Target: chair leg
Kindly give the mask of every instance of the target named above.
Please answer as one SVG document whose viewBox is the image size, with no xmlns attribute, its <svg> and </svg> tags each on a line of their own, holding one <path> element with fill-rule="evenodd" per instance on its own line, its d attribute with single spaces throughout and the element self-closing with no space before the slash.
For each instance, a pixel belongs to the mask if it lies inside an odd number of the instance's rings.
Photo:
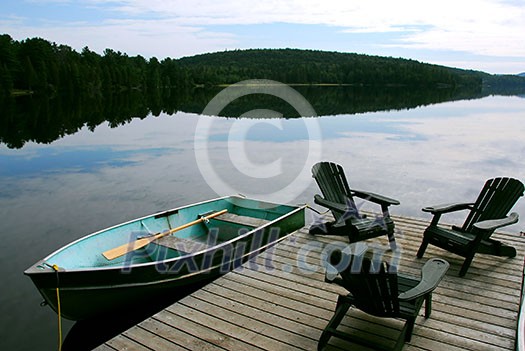
<svg viewBox="0 0 525 351">
<path fill-rule="evenodd" d="M 323 350 L 328 343 L 333 333 L 341 322 L 343 318 L 346 314 L 351 305 L 348 301 L 345 301 L 346 296 L 339 296 L 336 307 L 336 310 L 333 316 L 323 331 L 319 340 L 318 345 L 318 351 Z"/>
<path fill-rule="evenodd" d="M 330 338 L 331 338 L 331 332 L 325 329 L 322 333 L 320 338 L 318 344 L 317 350 L 320 351 L 324 350 L 325 346 L 327 345 Z"/>
<path fill-rule="evenodd" d="M 410 342 L 414 327 L 416 317 L 412 317 L 407 319 L 404 325 L 393 349 L 391 350 L 398 351 L 402 350 L 405 342 Z"/>
<path fill-rule="evenodd" d="M 466 257 L 464 262 L 460 270 L 459 275 L 460 277 L 464 277 L 467 271 L 471 264 L 474 257 L 474 254 L 473 254 Z"/>
<path fill-rule="evenodd" d="M 409 318 L 406 323 L 406 328 L 405 340 L 406 342 L 410 342 L 414 327 L 415 321 L 415 317 L 411 317 L 413 318 Z"/>
<path fill-rule="evenodd" d="M 394 232 L 392 231 L 387 233 L 390 247 L 392 251 L 395 251 L 397 249 L 397 245 L 395 239 Z"/>
<path fill-rule="evenodd" d="M 426 249 L 428 245 L 428 242 L 424 237 L 423 240 L 417 253 L 417 258 L 422 258 Z"/>
<path fill-rule="evenodd" d="M 431 314 L 432 308 L 432 293 L 429 293 L 425 298 L 425 318 L 429 318 Z"/>
</svg>

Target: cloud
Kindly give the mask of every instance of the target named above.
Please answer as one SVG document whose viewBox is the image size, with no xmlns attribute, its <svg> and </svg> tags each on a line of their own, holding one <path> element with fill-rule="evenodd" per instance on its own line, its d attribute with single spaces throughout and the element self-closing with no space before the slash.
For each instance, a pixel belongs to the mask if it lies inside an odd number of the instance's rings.
<svg viewBox="0 0 525 351">
<path fill-rule="evenodd" d="M 284 22 L 285 23 L 330 25 L 343 28 L 346 33 L 399 33 L 399 41 L 390 45 L 404 48 L 450 50 L 461 51 L 490 56 L 525 56 L 525 41 L 522 34 L 525 30 L 525 6 L 491 0 L 470 0 L 415 1 L 411 0 L 354 2 L 348 1 L 313 1 L 309 0 L 291 1 L 260 1 L 255 6 L 250 2 L 233 0 L 220 2 L 208 1 L 198 1 L 189 7 L 181 1 L 153 1 L 150 11 L 169 14 L 179 17 L 189 24 L 203 23 L 216 24 L 254 24 Z M 128 6 L 140 11 L 147 11 L 152 1 L 136 0 L 128 0 Z"/>
<path fill-rule="evenodd" d="M 210 31 L 198 26 L 180 25 L 174 20 L 169 19 L 157 20 L 142 20 L 138 19 L 122 20 L 108 20 L 98 24 L 82 22 L 62 23 L 52 23 L 42 27 L 21 25 L 22 19 L 12 19 L 8 21 L 0 21 L 0 32 L 8 33 L 16 39 L 38 36 L 57 43 L 69 45 L 78 50 L 88 45 L 91 50 L 101 53 L 107 48 L 111 48 L 115 50 L 124 52 L 131 56 L 139 54 L 146 57 L 179 57 L 207 51 L 220 51 L 233 45 L 233 35 L 225 32 Z M 13 26 L 14 22 L 19 25 Z"/>
<path fill-rule="evenodd" d="M 420 49 L 445 50 L 451 50 L 468 52 L 476 55 L 510 57 L 525 57 L 525 42 L 522 35 L 515 32 L 509 32 L 500 28 L 496 28 L 491 32 L 481 30 L 475 31 L 466 29 L 454 31 L 442 29 L 434 29 L 408 35 L 404 38 L 400 39 L 398 44 L 394 44 L 391 46 Z M 523 28 L 521 33 L 525 32 L 525 28 Z"/>
<path fill-rule="evenodd" d="M 74 2 L 55 0 L 30 0 L 41 5 L 60 2 L 62 6 L 83 6 L 99 13 L 97 22 L 90 21 L 71 23 L 64 22 L 48 23 L 43 27 L 11 18 L 9 23 L 0 24 L 0 30 L 20 36 L 33 36 L 37 33 L 46 33 L 45 37 L 77 47 L 89 44 L 90 48 L 99 51 L 109 47 L 131 53 L 140 52 L 145 56 L 176 57 L 198 53 L 243 47 L 241 31 L 227 26 L 271 24 L 278 23 L 329 26 L 336 33 L 348 33 L 349 36 L 375 34 L 370 44 L 391 52 L 395 50 L 421 50 L 454 51 L 484 56 L 521 58 L 525 56 L 525 41 L 522 36 L 525 31 L 525 6 L 519 2 L 506 0 L 456 0 L 426 1 L 405 0 L 391 1 L 381 0 L 357 1 L 323 0 L 260 1 L 230 0 L 219 1 L 205 0 L 188 1 L 184 0 L 85 0 Z M 258 46 L 255 39 L 250 45 Z"/>
</svg>

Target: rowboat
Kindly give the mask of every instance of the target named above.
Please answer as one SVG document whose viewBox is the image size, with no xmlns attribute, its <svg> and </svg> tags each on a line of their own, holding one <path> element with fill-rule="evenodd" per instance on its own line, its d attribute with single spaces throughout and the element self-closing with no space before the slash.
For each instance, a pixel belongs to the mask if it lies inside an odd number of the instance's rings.
<svg viewBox="0 0 525 351">
<path fill-rule="evenodd" d="M 136 301 L 202 281 L 234 269 L 285 238 L 291 233 L 304 226 L 304 206 L 283 205 L 245 198 L 241 196 L 227 196 L 156 213 L 89 234 L 59 249 L 33 265 L 24 272 L 31 279 L 47 303 L 62 317 L 73 320 L 83 320 L 132 304 Z"/>
</svg>

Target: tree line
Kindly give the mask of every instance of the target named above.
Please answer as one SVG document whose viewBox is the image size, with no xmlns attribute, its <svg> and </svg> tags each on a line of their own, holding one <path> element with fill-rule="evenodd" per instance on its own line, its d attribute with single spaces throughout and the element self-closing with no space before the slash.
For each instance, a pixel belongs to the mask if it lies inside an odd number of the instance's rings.
<svg viewBox="0 0 525 351">
<path fill-rule="evenodd" d="M 0 100 L 0 143 L 10 148 L 22 148 L 27 142 L 50 143 L 67 135 L 74 134 L 84 128 L 92 130 L 106 122 L 111 128 L 129 123 L 136 118 L 143 119 L 149 116 L 174 115 L 180 111 L 190 113 L 201 114 L 209 101 L 221 91 L 221 87 L 210 87 L 179 90 L 161 89 L 145 93 L 135 90 L 125 92 L 92 96 L 84 94 L 57 94 L 50 98 L 41 94 L 22 96 Z M 328 87 L 308 86 L 294 87 L 312 106 L 318 116 L 345 114 L 406 109 L 447 101 L 477 98 L 484 96 L 478 89 L 430 89 L 379 87 L 360 87 L 332 86 Z M 268 109 L 282 113 L 284 118 L 300 117 L 299 113 L 283 100 L 267 94 L 250 94 L 237 99 L 225 107 L 220 114 L 229 118 L 242 116 L 246 111 L 257 109 Z"/>
<path fill-rule="evenodd" d="M 42 93 L 88 93 L 93 94 L 129 90 L 151 90 L 163 87 L 175 87 L 189 83 L 180 70 L 176 61 L 168 58 L 160 62 L 156 58 L 146 59 L 140 55 L 131 57 L 123 53 L 106 48 L 102 56 L 92 51 L 86 45 L 80 53 L 65 45 L 59 45 L 40 38 L 31 38 L 20 41 L 13 40 L 9 35 L 3 33 L 0 37 L 0 93 L 7 94 L 18 91 Z"/>
<path fill-rule="evenodd" d="M 459 69 L 424 63 L 409 59 L 373 56 L 360 54 L 292 49 L 256 49 L 227 51 L 197 55 L 178 59 L 166 58 L 159 61 L 156 57 L 147 59 L 139 55 L 133 56 L 107 48 L 101 55 L 85 47 L 79 52 L 66 45 L 56 44 L 41 38 L 31 38 L 19 41 L 3 33 L 0 37 L 0 97 L 23 92 L 50 94 L 58 93 L 67 94 L 87 93 L 92 95 L 135 90 L 145 92 L 166 88 L 175 89 L 185 89 L 197 86 L 213 86 L 236 83 L 248 79 L 269 79 L 288 84 L 333 84 L 358 86 L 408 87 L 429 89 L 462 87 L 479 88 L 489 86 L 500 89 L 525 87 L 525 77 L 492 75 L 483 72 Z"/>
<path fill-rule="evenodd" d="M 433 88 L 442 87 L 454 87 L 467 85 L 481 86 L 482 77 L 475 72 L 422 63 L 408 59 L 373 56 L 361 54 L 292 49 L 248 49 L 205 54 L 179 59 L 180 66 L 191 76 L 196 78 L 200 81 L 213 85 L 240 81 L 246 79 L 271 79 L 290 84 L 298 83 L 325 84 L 338 84 L 362 86 L 403 86 Z"/>
<path fill-rule="evenodd" d="M 18 42 L 5 33 L 0 37 L 0 75 L 1 93 L 5 95 L 20 91 L 43 93 L 72 93 L 85 92 L 93 94 L 130 90 L 149 91 L 161 88 L 184 88 L 206 85 L 230 84 L 247 79 L 270 79 L 289 84 L 299 83 L 316 84 L 344 84 L 362 86 L 378 85 L 387 86 L 438 87 L 481 86 L 483 76 L 478 72 L 462 70 L 422 63 L 412 60 L 345 53 L 290 49 L 259 49 L 226 51 L 176 59 L 166 58 L 160 61 L 154 57 L 147 59 L 139 55 L 132 56 L 110 49 L 105 49 L 102 55 L 92 51 L 86 46 L 79 53 L 66 45 L 60 45 L 41 38 L 29 38 Z"/>
</svg>

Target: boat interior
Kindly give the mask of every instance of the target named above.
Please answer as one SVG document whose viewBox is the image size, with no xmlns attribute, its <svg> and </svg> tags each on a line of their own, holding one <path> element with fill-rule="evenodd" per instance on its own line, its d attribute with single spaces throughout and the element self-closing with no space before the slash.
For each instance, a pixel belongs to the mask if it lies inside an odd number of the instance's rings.
<svg viewBox="0 0 525 351">
<path fill-rule="evenodd" d="M 187 255 L 191 255 L 234 240 L 279 218 L 296 209 L 294 206 L 268 204 L 264 202 L 238 197 L 228 197 L 163 212 L 132 221 L 83 237 L 51 255 L 41 265 L 42 269 L 46 269 L 55 264 L 66 270 L 77 270 L 99 268 L 126 267 L 139 264 L 145 264 L 162 260 L 168 260 Z M 146 237 L 171 230 L 223 209 L 228 211 L 212 219 L 206 220 L 158 239 L 142 248 L 129 252 L 125 255 L 109 261 L 101 254 L 105 251 L 137 240 Z"/>
</svg>

